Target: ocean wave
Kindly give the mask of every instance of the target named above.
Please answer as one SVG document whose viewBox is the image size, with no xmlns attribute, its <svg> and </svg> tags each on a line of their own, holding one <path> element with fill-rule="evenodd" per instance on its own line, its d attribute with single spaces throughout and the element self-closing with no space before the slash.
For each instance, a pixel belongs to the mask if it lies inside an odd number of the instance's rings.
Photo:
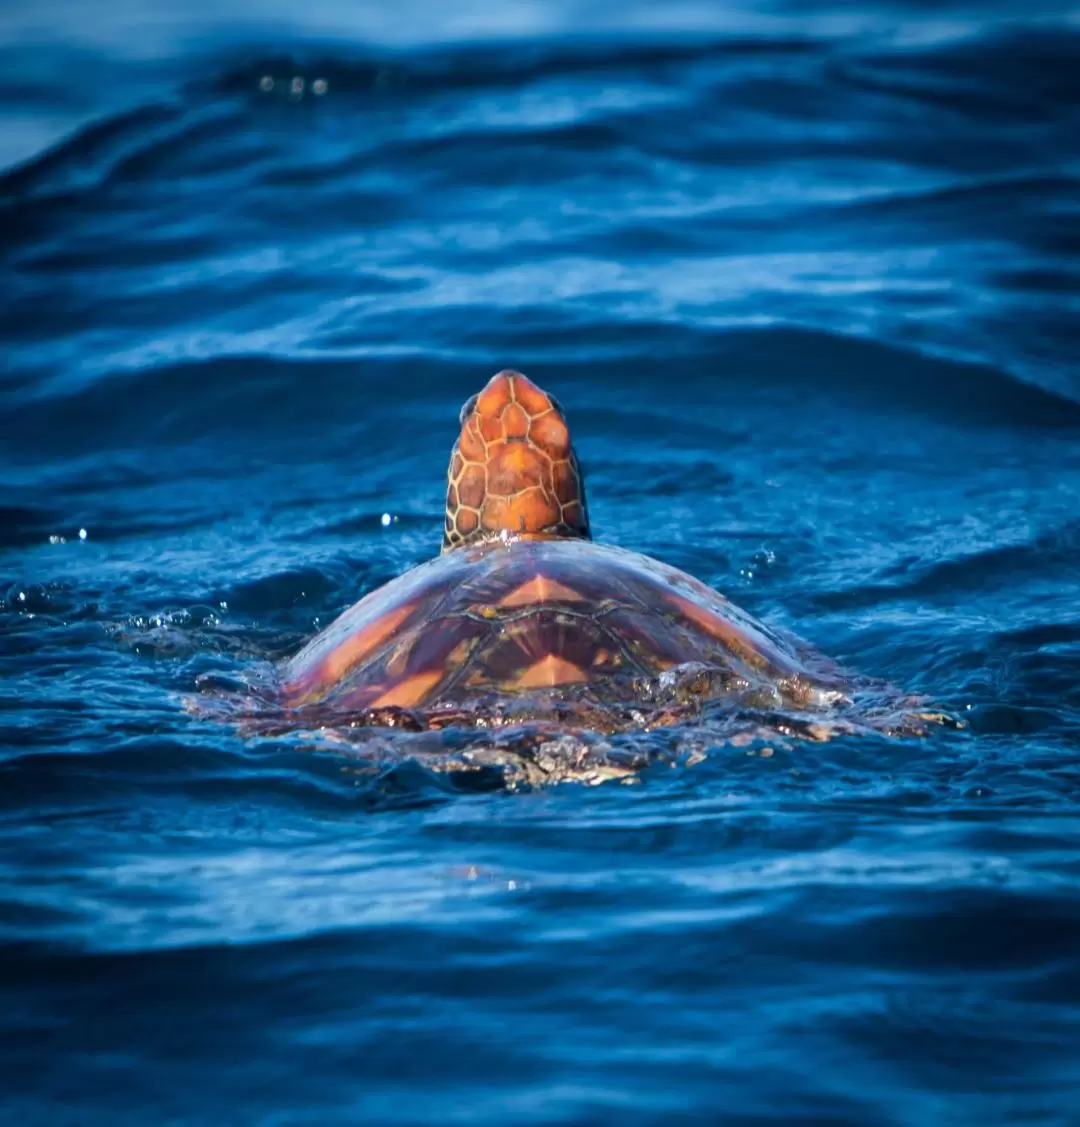
<svg viewBox="0 0 1080 1127">
<path fill-rule="evenodd" d="M 441 1122 L 455 1109 L 481 1123 L 708 1120 L 870 1122 L 1057 1121 L 1076 1101 L 1078 587 L 1079 403 L 1075 345 L 1076 27 L 1046 2 L 848 8 L 584 5 L 345 8 L 326 0 L 281 14 L 245 1 L 226 27 L 197 5 L 161 24 L 139 9 L 68 2 L 45 43 L 30 8 L 9 17 L 15 44 L 0 48 L 0 159 L 22 159 L 0 174 L 0 415 L 0 1034 L 8 1044 L 0 1119 L 129 1122 L 216 1122 L 223 1106 L 270 1123 L 301 1104 L 318 1121 Z M 580 451 L 596 537 L 685 567 L 773 626 L 794 631 L 842 662 L 955 709 L 968 727 L 905 742 L 854 731 L 826 744 L 730 746 L 720 723 L 683 755 L 682 731 L 627 732 L 611 756 L 640 770 L 630 782 L 508 788 L 499 768 L 447 774 L 427 743 L 364 730 L 337 741 L 316 724 L 252 725 L 273 668 L 359 597 L 438 552 L 448 456 L 461 403 L 502 366 L 520 367 L 560 397 Z M 478 734 L 463 727 L 445 738 L 458 751 Z"/>
</svg>

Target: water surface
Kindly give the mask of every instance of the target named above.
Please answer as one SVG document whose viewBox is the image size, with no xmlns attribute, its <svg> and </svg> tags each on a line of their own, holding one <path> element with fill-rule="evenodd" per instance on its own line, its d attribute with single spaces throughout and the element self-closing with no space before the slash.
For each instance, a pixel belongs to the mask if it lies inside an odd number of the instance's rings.
<svg viewBox="0 0 1080 1127">
<path fill-rule="evenodd" d="M 286 11 L 259 5 L 225 25 L 208 4 L 171 19 L 132 5 L 76 6 L 50 27 L 31 4 L 9 13 L 0 100 L 6 169 L 0 177 L 0 481 L 0 981 L 4 1116 L 17 1123 L 655 1123 L 1070 1123 L 1080 1102 L 1080 598 L 1078 28 L 1055 6 L 885 4 L 849 9 L 579 6 L 438 9 L 412 1 L 390 18 L 326 2 Z M 290 653 L 355 599 L 438 550 L 446 463 L 460 403 L 501 366 L 520 367 L 563 401 L 585 466 L 597 539 L 646 552 L 699 575 L 757 615 L 859 669 L 939 700 L 970 724 L 911 744 L 859 737 L 761 755 L 719 746 L 694 768 L 645 770 L 637 784 L 463 793 L 414 762 L 359 776 L 350 760 L 294 739 L 253 739 L 183 709 L 199 674 L 237 675 L 257 659 Z"/>
</svg>

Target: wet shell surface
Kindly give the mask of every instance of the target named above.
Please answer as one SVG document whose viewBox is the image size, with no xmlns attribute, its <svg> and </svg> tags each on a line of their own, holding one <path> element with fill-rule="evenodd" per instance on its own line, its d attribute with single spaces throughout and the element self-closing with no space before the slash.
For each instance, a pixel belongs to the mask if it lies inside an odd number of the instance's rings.
<svg viewBox="0 0 1080 1127">
<path fill-rule="evenodd" d="M 779 702 L 818 706 L 842 695 L 843 681 L 826 671 L 824 658 L 812 672 L 792 642 L 781 638 L 692 576 L 638 554 L 581 540 L 529 539 L 458 549 L 414 569 L 364 598 L 298 653 L 283 669 L 283 693 L 289 707 L 319 704 L 347 712 L 396 708 L 430 710 L 473 702 L 543 695 L 623 706 L 653 694 L 671 671 L 711 669 L 710 685 L 770 685 Z"/>
</svg>

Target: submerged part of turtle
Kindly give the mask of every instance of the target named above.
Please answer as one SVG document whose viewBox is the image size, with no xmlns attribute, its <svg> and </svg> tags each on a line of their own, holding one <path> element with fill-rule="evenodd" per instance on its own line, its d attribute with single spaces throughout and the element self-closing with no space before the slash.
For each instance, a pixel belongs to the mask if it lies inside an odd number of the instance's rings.
<svg viewBox="0 0 1080 1127">
<path fill-rule="evenodd" d="M 850 676 L 808 646 L 763 626 L 711 588 L 685 573 L 639 554 L 592 542 L 581 473 L 559 404 L 520 373 L 502 371 L 462 408 L 460 434 L 451 456 L 442 554 L 366 596 L 285 663 L 275 686 L 247 716 L 251 726 L 264 730 L 307 728 L 338 740 L 365 739 L 368 752 L 395 739 L 371 741 L 375 730 L 412 734 L 407 747 L 463 771 L 500 769 L 512 780 L 597 779 L 635 771 L 655 755 L 627 737 L 679 725 L 679 737 L 666 745 L 696 754 L 709 743 L 827 739 L 843 733 L 923 734 L 927 724 L 947 720 L 881 682 Z M 472 728 L 464 748 L 450 734 Z"/>
</svg>

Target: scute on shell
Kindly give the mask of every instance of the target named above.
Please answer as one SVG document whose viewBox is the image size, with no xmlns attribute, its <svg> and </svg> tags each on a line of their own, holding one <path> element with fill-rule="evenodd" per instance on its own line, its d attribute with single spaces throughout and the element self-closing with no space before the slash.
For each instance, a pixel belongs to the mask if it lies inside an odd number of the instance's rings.
<svg viewBox="0 0 1080 1127">
<path fill-rule="evenodd" d="M 755 712 L 780 731 L 786 715 L 859 716 L 858 684 L 820 654 L 776 634 L 689 575 L 634 553 L 581 540 L 526 539 L 510 543 L 457 549 L 398 578 L 352 608 L 285 666 L 282 695 L 287 707 L 343 715 L 390 709 L 407 710 L 420 727 L 443 727 L 440 718 L 452 713 L 458 726 L 500 726 L 504 717 L 545 719 L 557 713 L 598 731 L 614 732 L 674 724 L 717 707 Z M 785 728 L 812 740 L 814 728 L 793 720 Z"/>
</svg>

